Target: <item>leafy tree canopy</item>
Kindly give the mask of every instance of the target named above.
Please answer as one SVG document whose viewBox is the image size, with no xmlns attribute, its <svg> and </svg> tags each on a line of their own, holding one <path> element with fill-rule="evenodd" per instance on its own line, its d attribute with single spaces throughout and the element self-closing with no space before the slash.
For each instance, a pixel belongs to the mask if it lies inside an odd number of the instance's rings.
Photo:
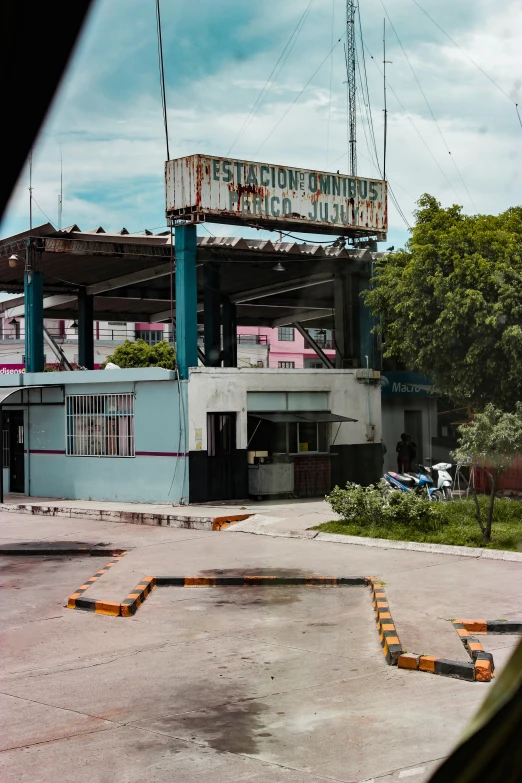
<svg viewBox="0 0 522 783">
<path fill-rule="evenodd" d="M 105 363 L 111 362 L 122 368 L 147 367 L 162 367 L 171 370 L 175 369 L 175 351 L 166 341 L 162 341 L 150 346 L 146 341 L 139 339 L 135 341 L 126 340 L 123 344 L 117 347 L 112 355 L 108 357 Z"/>
<path fill-rule="evenodd" d="M 522 398 L 522 207 L 514 207 L 497 216 L 484 215 L 466 216 L 459 205 L 444 209 L 435 198 L 425 193 L 419 201 L 415 226 L 405 249 L 383 257 L 377 264 L 372 288 L 366 295 L 366 300 L 374 313 L 382 318 L 384 356 L 397 358 L 408 366 L 431 376 L 438 391 L 460 404 L 469 404 L 481 411 L 488 402 L 506 410 L 514 410 L 517 401 Z"/>
</svg>

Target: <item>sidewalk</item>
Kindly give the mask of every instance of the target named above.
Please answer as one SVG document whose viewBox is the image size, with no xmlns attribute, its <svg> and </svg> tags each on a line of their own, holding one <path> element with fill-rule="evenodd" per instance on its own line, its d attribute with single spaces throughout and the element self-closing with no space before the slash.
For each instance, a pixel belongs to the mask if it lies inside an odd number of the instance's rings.
<svg viewBox="0 0 522 783">
<path fill-rule="evenodd" d="M 219 530 L 230 522 L 238 522 L 256 514 L 269 518 L 271 529 L 304 531 L 308 528 L 330 520 L 336 516 L 325 501 L 316 499 L 280 500 L 257 502 L 251 500 L 219 502 L 200 505 L 174 505 L 61 499 L 40 497 L 27 497 L 19 495 L 6 495 L 0 510 L 41 516 L 64 517 L 77 517 L 133 524 L 208 530 Z"/>
</svg>

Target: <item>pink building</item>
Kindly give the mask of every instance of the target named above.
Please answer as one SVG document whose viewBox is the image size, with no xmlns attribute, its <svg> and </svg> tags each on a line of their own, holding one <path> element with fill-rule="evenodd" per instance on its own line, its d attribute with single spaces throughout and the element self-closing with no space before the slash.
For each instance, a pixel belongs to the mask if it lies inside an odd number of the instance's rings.
<svg viewBox="0 0 522 783">
<path fill-rule="evenodd" d="M 237 330 L 238 336 L 238 347 L 243 344 L 268 344 L 268 367 L 273 368 L 289 369 L 318 368 L 323 368 L 323 364 L 315 352 L 308 344 L 300 333 L 293 326 L 287 326 L 275 328 L 239 326 Z M 324 329 L 309 329 L 310 334 L 330 359 L 335 361 L 335 351 L 332 330 Z"/>
</svg>

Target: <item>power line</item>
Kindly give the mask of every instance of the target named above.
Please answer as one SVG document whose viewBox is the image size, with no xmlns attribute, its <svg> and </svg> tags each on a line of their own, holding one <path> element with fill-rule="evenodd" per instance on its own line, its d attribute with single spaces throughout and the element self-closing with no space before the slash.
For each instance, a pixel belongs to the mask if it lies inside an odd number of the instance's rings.
<svg viewBox="0 0 522 783">
<path fill-rule="evenodd" d="M 253 155 L 257 155 L 269 139 L 286 116 L 296 103 L 322 67 L 342 39 L 339 38 L 323 60 L 321 62 L 312 75 L 301 90 L 276 123 L 270 132 L 259 147 Z"/>
<path fill-rule="evenodd" d="M 415 131 L 428 151 L 434 162 L 449 186 L 453 191 L 456 197 L 459 198 L 453 185 L 438 162 L 429 146 L 408 113 L 388 79 L 387 80 L 387 84 L 409 122 L 410 122 Z M 383 76 L 383 73 L 367 45 L 363 41 L 363 45 L 381 76 Z"/>
<path fill-rule="evenodd" d="M 247 127 L 258 112 L 273 86 L 272 78 L 288 48 L 288 52 L 275 76 L 274 82 L 278 78 L 301 32 L 314 0 L 310 0 L 308 4 L 296 25 L 257 98 L 241 128 L 229 149 L 227 153 L 228 156 Z"/>
<path fill-rule="evenodd" d="M 48 221 L 48 222 L 52 224 L 55 229 L 56 229 L 56 225 L 55 224 L 48 216 L 39 205 L 33 195 L 32 197 L 32 201 Z"/>
<path fill-rule="evenodd" d="M 476 206 L 453 156 L 451 152 L 437 120 L 425 93 L 407 54 L 384 3 L 383 0 L 380 0 L 382 6 L 388 19 L 402 51 L 408 64 L 414 78 L 421 92 L 427 107 L 436 126 L 445 147 L 449 155 L 466 192 L 474 209 L 476 210 Z"/>
<path fill-rule="evenodd" d="M 162 34 L 160 8 L 160 0 L 156 0 L 156 12 L 157 34 L 158 58 L 161 97 L 164 126 L 166 144 L 167 160 L 170 160 L 168 128 L 165 85 L 164 62 L 163 55 Z"/>
<path fill-rule="evenodd" d="M 416 0 L 412 0 L 415 4 L 427 17 L 454 45 L 460 52 L 464 54 L 471 63 L 507 98 L 513 103 L 514 103 L 519 121 L 522 128 L 522 120 L 520 116 L 519 107 L 518 103 L 483 69 L 450 35 L 442 28 Z"/>
</svg>

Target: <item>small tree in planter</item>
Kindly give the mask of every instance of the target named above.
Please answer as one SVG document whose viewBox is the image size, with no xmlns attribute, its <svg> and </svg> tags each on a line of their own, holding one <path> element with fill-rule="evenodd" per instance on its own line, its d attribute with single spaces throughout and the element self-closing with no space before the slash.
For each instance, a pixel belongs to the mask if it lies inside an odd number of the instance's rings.
<svg viewBox="0 0 522 783">
<path fill-rule="evenodd" d="M 522 453 L 522 403 L 518 402 L 514 413 L 505 413 L 490 403 L 485 407 L 484 412 L 475 416 L 471 423 L 458 427 L 459 437 L 459 446 L 452 456 L 457 463 L 482 468 L 490 478 L 490 498 L 486 520 L 483 521 L 479 502 L 475 492 L 473 493 L 477 519 L 485 543 L 490 543 L 495 498 L 499 478 L 512 463 L 516 457 Z"/>
</svg>

